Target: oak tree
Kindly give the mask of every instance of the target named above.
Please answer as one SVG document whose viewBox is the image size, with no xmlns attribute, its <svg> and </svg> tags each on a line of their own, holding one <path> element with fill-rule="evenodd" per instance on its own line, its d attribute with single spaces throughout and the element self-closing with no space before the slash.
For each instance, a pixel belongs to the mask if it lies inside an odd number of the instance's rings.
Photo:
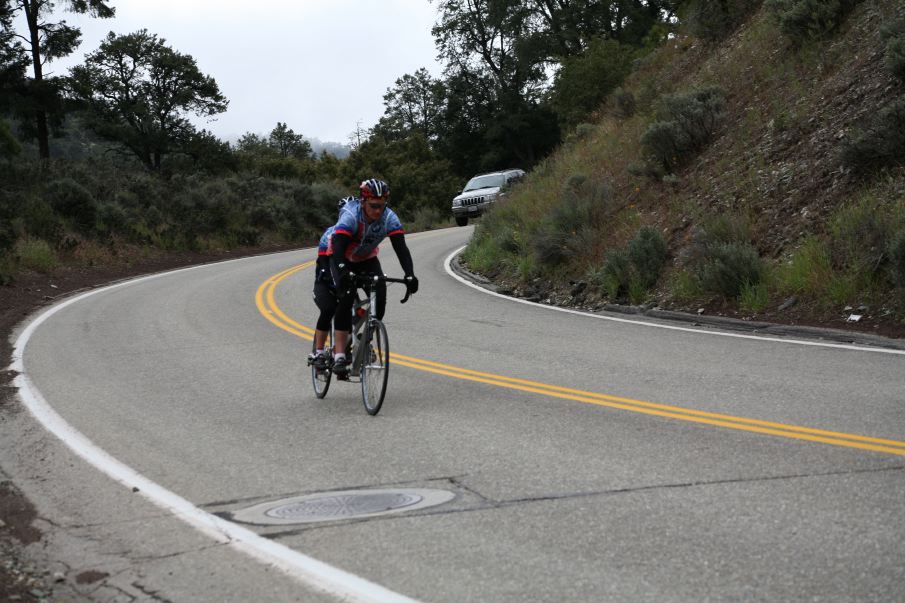
<svg viewBox="0 0 905 603">
<path fill-rule="evenodd" d="M 167 46 L 165 40 L 143 30 L 119 37 L 111 31 L 97 50 L 86 57 L 85 64 L 72 69 L 70 80 L 73 96 L 87 105 L 87 125 L 103 138 L 122 144 L 149 169 L 159 170 L 163 156 L 178 151 L 193 138 L 195 129 L 188 119 L 189 115 L 208 117 L 224 112 L 229 101 L 221 94 L 215 79 L 200 72 L 194 59 Z"/>
</svg>

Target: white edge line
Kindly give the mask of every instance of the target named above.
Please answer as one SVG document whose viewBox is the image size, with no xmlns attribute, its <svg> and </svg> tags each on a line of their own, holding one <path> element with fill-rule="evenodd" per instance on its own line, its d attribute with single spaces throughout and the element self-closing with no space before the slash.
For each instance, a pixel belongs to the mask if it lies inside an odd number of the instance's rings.
<svg viewBox="0 0 905 603">
<path fill-rule="evenodd" d="M 748 335 L 715 330 L 706 330 L 655 323 L 639 320 L 628 319 L 542 304 L 511 296 L 504 295 L 481 287 L 455 273 L 452 269 L 451 262 L 466 246 L 462 246 L 452 252 L 445 260 L 445 269 L 448 274 L 460 282 L 483 293 L 511 301 L 546 309 L 598 319 L 631 324 L 686 332 L 704 335 L 718 336 L 810 346 L 899 355 L 905 355 L 905 350 L 901 350 L 819 342 L 755 335 Z"/>
<path fill-rule="evenodd" d="M 135 489 L 148 500 L 212 539 L 266 564 L 274 566 L 289 576 L 317 590 L 344 600 L 369 603 L 409 603 L 415 600 L 296 551 L 286 546 L 265 538 L 250 530 L 200 509 L 187 500 L 157 484 L 111 456 L 63 419 L 48 403 L 27 375 L 23 360 L 25 347 L 35 330 L 55 313 L 70 305 L 99 293 L 178 272 L 212 266 L 204 264 L 162 273 L 154 274 L 86 292 L 52 307 L 30 322 L 17 338 L 13 348 L 12 363 L 9 368 L 18 373 L 13 382 L 18 389 L 18 395 L 33 416 L 50 432 L 58 438 L 74 452 L 103 473 L 130 489 Z M 249 258 L 238 258 L 230 261 L 238 261 Z"/>
</svg>

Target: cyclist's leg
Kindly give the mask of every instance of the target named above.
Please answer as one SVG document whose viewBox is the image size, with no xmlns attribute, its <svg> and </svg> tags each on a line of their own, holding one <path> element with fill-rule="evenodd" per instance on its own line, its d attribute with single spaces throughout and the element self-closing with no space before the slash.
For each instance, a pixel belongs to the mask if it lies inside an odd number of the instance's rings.
<svg viewBox="0 0 905 603">
<path fill-rule="evenodd" d="M 382 319 L 385 313 L 386 305 L 386 283 L 381 281 L 377 283 L 376 287 L 377 299 L 377 306 L 375 309 L 375 315 L 378 319 Z M 378 258 L 374 257 L 362 262 L 359 269 L 363 273 L 370 274 L 383 275 L 383 271 Z"/>
<path fill-rule="evenodd" d="M 316 282 L 314 286 L 314 299 L 316 304 L 320 311 L 316 324 L 315 337 L 315 349 L 320 350 L 324 348 L 327 337 L 330 327 L 330 323 L 336 311 L 338 303 L 333 289 L 327 284 L 323 282 Z"/>
<path fill-rule="evenodd" d="M 345 354 L 352 323 L 351 313 L 355 295 L 355 291 L 350 291 L 340 296 L 333 319 L 336 340 L 334 346 L 335 353 L 340 354 Z"/>
</svg>

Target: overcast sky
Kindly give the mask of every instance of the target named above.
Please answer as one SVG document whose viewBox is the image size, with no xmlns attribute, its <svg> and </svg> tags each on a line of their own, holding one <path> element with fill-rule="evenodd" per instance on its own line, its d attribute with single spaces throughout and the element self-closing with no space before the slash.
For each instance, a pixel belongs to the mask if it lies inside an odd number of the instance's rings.
<svg viewBox="0 0 905 603">
<path fill-rule="evenodd" d="M 176 51 L 193 56 L 203 73 L 213 76 L 229 102 L 229 109 L 210 123 L 196 122 L 225 140 L 249 132 L 267 134 L 279 120 L 306 137 L 346 144 L 358 121 L 364 129 L 373 126 L 383 113 L 383 94 L 403 75 L 424 66 L 436 77 L 442 68 L 436 61 L 436 51 L 430 30 L 436 19 L 436 7 L 427 0 L 261 0 L 239 2 L 234 0 L 110 0 L 116 11 L 115 19 L 93 19 L 86 16 L 60 13 L 63 18 L 82 29 L 82 44 L 73 56 L 44 68 L 62 76 L 87 53 L 95 51 L 109 30 L 123 35 L 143 28 L 165 39 Z"/>
</svg>

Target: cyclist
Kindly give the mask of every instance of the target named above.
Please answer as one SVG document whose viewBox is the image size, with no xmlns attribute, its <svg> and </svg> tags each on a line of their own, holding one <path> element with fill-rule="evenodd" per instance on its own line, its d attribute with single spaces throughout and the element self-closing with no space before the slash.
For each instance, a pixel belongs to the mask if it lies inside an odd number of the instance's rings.
<svg viewBox="0 0 905 603">
<path fill-rule="evenodd" d="M 334 359 L 333 372 L 340 378 L 347 376 L 349 360 L 344 354 L 352 324 L 351 310 L 355 297 L 355 288 L 349 277 L 350 271 L 359 274 L 383 274 L 378 258 L 379 244 L 388 236 L 405 275 L 408 291 L 413 294 L 417 292 L 419 284 L 415 276 L 410 252 L 405 242 L 403 225 L 393 210 L 386 207 L 390 189 L 385 181 L 370 178 L 362 182 L 359 188 L 359 196 L 342 200 L 338 222 L 326 230 L 319 244 L 314 293 L 315 301 L 320 311 L 315 333 L 315 356 L 313 360 L 316 367 L 324 366 L 323 351 L 332 317 L 335 326 Z M 384 317 L 386 302 L 386 285 L 378 282 L 376 315 L 379 320 Z"/>
</svg>

